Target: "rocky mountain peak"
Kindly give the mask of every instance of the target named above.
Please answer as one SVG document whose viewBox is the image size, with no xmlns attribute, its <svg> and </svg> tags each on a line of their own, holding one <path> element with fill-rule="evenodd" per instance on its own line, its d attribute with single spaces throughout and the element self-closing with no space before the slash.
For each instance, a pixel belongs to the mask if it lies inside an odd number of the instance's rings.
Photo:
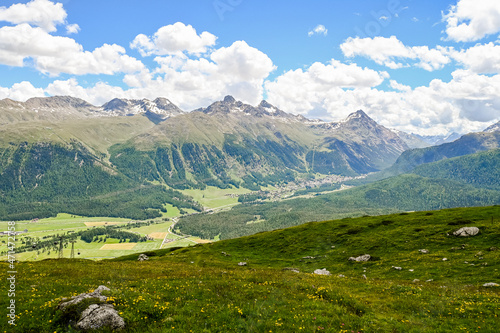
<svg viewBox="0 0 500 333">
<path fill-rule="evenodd" d="M 236 102 L 235 98 L 230 95 L 226 95 L 228 96 L 225 96 L 223 102 L 227 104 L 232 104 Z"/>
<path fill-rule="evenodd" d="M 358 110 L 358 111 L 352 113 L 347 117 L 345 121 L 356 120 L 366 120 L 375 122 L 374 121 L 371 117 L 370 117 L 362 110 Z"/>
<path fill-rule="evenodd" d="M 484 130 L 484 132 L 491 133 L 496 132 L 500 132 L 500 121 L 498 122 L 497 123 L 490 126 Z"/>
</svg>

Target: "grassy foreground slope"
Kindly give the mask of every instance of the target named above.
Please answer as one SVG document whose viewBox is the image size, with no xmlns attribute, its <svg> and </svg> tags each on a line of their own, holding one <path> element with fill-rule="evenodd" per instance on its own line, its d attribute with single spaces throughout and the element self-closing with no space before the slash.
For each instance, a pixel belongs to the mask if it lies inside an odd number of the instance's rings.
<svg viewBox="0 0 500 333">
<path fill-rule="evenodd" d="M 11 332 L 56 332 L 69 331 L 66 319 L 55 311 L 60 298 L 92 290 L 102 283 L 112 289 L 107 294 L 127 324 L 126 332 L 455 332 L 498 332 L 498 316 L 500 309 L 500 289 L 483 287 L 484 282 L 500 282 L 500 207 L 456 209 L 310 223 L 292 228 L 263 233 L 251 236 L 175 250 L 160 250 L 148 253 L 150 261 L 138 262 L 135 255 L 108 261 L 56 260 L 17 264 L 18 278 L 16 302 L 19 316 L 16 327 L 5 327 Z M 456 237 L 449 234 L 463 226 L 476 226 L 482 231 L 476 236 L 468 238 Z M 351 262 L 347 258 L 369 253 L 373 259 L 367 262 Z M 332 276 L 320 276 L 311 274 L 317 268 L 327 268 Z M 0 278 L 5 279 L 7 265 L 3 263 Z M 8 298 L 2 297 L 0 307 L 7 307 Z M 429 254 L 420 254 L 419 249 L 429 249 Z M 299 274 L 284 268 L 298 268 Z M 248 266 L 237 266 L 244 260 Z"/>
</svg>

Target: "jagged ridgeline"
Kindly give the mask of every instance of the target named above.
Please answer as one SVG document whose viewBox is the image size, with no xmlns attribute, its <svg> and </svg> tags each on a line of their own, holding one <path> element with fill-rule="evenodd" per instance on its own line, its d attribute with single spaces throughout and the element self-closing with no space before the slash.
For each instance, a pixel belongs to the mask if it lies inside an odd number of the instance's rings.
<svg viewBox="0 0 500 333">
<path fill-rule="evenodd" d="M 310 120 L 284 112 L 264 101 L 256 107 L 239 102 L 229 96 L 205 108 L 189 112 L 182 111 L 167 99 L 158 98 L 153 101 L 115 99 L 99 107 L 79 99 L 67 97 L 33 98 L 24 103 L 7 100 L 0 100 L 0 219 L 15 219 L 50 216 L 58 212 L 65 212 L 90 216 L 99 215 L 144 218 L 159 216 L 162 204 L 169 203 L 180 208 L 201 209 L 198 205 L 175 190 L 211 186 L 222 188 L 242 186 L 254 190 L 318 173 L 354 176 L 380 170 L 391 165 L 408 146 L 398 135 L 378 124 L 361 111 L 351 114 L 345 121 L 334 123 Z"/>
<path fill-rule="evenodd" d="M 290 181 L 300 174 L 312 173 L 333 174 L 353 176 L 379 170 L 392 164 L 408 146 L 394 133 L 376 123 L 361 111 L 352 114 L 346 121 L 339 123 L 314 122 L 302 117 L 288 114 L 263 101 L 257 108 L 241 103 L 228 96 L 223 101 L 215 103 L 208 107 L 168 119 L 146 132 L 122 144 L 111 147 L 111 162 L 126 175 L 139 181 L 161 181 L 176 189 L 203 188 L 208 185 L 220 187 L 241 186 L 254 190 L 262 186 Z"/>
</svg>

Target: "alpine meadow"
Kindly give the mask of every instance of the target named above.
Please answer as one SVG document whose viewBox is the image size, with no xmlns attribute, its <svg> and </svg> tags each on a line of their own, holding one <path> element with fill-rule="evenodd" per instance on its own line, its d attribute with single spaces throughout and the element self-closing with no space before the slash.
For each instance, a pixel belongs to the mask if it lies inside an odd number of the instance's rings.
<svg viewBox="0 0 500 333">
<path fill-rule="evenodd" d="M 430 3 L 407 0 L 309 1 L 216 0 L 148 1 L 5 0 L 0 6 L 0 224 L 1 332 L 37 333 L 66 332 L 333 332 L 344 333 L 499 332 L 500 323 L 500 6 L 497 0 L 441 0 Z"/>
</svg>

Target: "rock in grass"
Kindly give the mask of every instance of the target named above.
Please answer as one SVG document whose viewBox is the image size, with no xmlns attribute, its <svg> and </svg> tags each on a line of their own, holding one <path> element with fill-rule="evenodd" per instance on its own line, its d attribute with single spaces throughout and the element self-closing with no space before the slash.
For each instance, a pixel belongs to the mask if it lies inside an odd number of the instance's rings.
<svg viewBox="0 0 500 333">
<path fill-rule="evenodd" d="M 287 267 L 288 268 L 283 268 L 283 271 L 290 271 L 296 273 L 300 273 L 299 269 L 295 268 L 291 268 Z"/>
<path fill-rule="evenodd" d="M 401 271 L 402 269 L 402 267 L 393 266 L 391 267 L 395 270 Z"/>
<path fill-rule="evenodd" d="M 476 227 L 463 227 L 453 232 L 453 235 L 461 237 L 467 237 L 474 236 L 478 234 L 480 230 Z"/>
<path fill-rule="evenodd" d="M 498 287 L 500 286 L 499 284 L 490 282 L 491 283 L 487 283 L 483 284 L 483 287 Z"/>
<path fill-rule="evenodd" d="M 372 257 L 368 254 L 366 254 L 361 256 L 355 257 L 351 257 L 348 259 L 349 261 L 364 262 L 369 261 L 371 258 Z"/>
<path fill-rule="evenodd" d="M 331 273 L 327 270 L 324 268 L 322 269 L 316 269 L 314 272 L 314 274 L 319 275 L 331 275 Z"/>
<path fill-rule="evenodd" d="M 107 297 L 102 295 L 101 294 L 102 291 L 109 291 L 110 289 L 103 285 L 101 285 L 91 293 L 83 293 L 76 296 L 73 296 L 71 300 L 63 303 L 59 304 L 58 309 L 63 310 L 69 306 L 71 305 L 75 305 L 81 302 L 85 299 L 90 298 L 96 298 L 103 302 L 107 301 Z"/>
<path fill-rule="evenodd" d="M 247 262 L 240 262 L 239 261 L 238 266 L 247 266 Z"/>
<path fill-rule="evenodd" d="M 429 250 L 425 249 L 419 249 L 419 252 L 423 254 L 428 254 L 429 252 Z"/>
<path fill-rule="evenodd" d="M 140 254 L 138 258 L 138 261 L 144 261 L 149 260 L 149 257 L 144 254 Z"/>
<path fill-rule="evenodd" d="M 105 328 L 109 328 L 113 330 L 119 330 L 125 327 L 125 323 L 118 313 L 111 304 L 92 304 L 86 309 L 82 312 L 80 319 L 76 325 L 76 327 L 82 330 L 86 331 L 96 329 Z"/>
</svg>

